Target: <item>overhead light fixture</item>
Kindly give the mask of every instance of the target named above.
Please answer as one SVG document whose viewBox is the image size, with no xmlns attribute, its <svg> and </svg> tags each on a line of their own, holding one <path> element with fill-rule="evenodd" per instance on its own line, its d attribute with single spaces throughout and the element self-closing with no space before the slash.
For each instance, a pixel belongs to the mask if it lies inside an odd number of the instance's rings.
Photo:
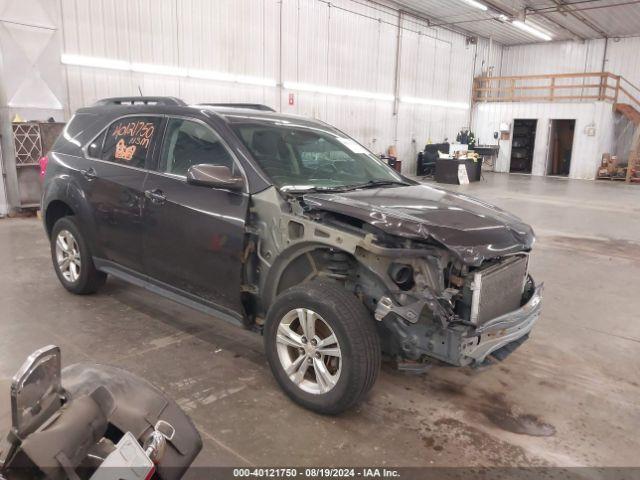
<svg viewBox="0 0 640 480">
<path fill-rule="evenodd" d="M 274 80 L 266 78 L 241 75 L 234 75 L 228 73 L 196 69 L 189 69 L 187 72 L 187 76 L 191 78 L 217 81 L 238 83 L 252 85 L 273 87 L 277 86 L 277 82 Z"/>
<path fill-rule="evenodd" d="M 92 57 L 68 54 L 61 54 L 61 62 L 64 64 L 106 69 L 123 70 L 129 70 L 130 66 L 129 62 L 104 58 Z"/>
<path fill-rule="evenodd" d="M 141 63 L 130 63 L 130 70 L 134 72 L 168 76 L 187 77 L 187 70 L 182 68 L 174 67 L 170 66 L 153 64 Z"/>
<path fill-rule="evenodd" d="M 489 10 L 487 6 L 475 0 L 460 0 L 463 2 L 473 7 L 481 10 L 485 11 Z"/>
<path fill-rule="evenodd" d="M 274 80 L 266 78 L 240 75 L 236 75 L 234 79 L 235 82 L 250 85 L 274 87 L 276 87 L 278 83 Z"/>
<path fill-rule="evenodd" d="M 293 82 L 283 82 L 283 86 L 285 89 L 332 95 L 341 96 L 387 101 L 392 101 L 395 99 L 394 95 L 349 89 L 344 89 L 330 86 Z"/>
<path fill-rule="evenodd" d="M 223 81 L 234 82 L 234 76 L 230 74 L 220 72 L 216 72 L 207 70 L 193 69 L 188 69 L 188 75 L 193 78 L 208 80 Z"/>
<path fill-rule="evenodd" d="M 466 110 L 470 108 L 469 104 L 464 102 L 452 102 L 432 99 L 413 97 L 404 97 L 400 97 L 400 102 L 405 103 L 423 105 L 429 106 L 449 108 L 458 109 L 464 109 Z"/>
<path fill-rule="evenodd" d="M 552 37 L 549 33 L 542 31 L 539 27 L 535 27 L 530 24 L 517 20 L 513 20 L 512 25 L 532 35 L 545 41 L 551 41 Z"/>
<path fill-rule="evenodd" d="M 121 60 L 68 54 L 61 54 L 61 63 L 68 65 L 104 69 L 108 69 L 175 77 L 201 79 L 244 84 L 262 86 L 273 87 L 277 86 L 277 82 L 272 79 L 242 75 L 236 75 L 222 72 L 194 69 L 189 69 L 165 65 L 142 63 L 133 63 Z"/>
</svg>

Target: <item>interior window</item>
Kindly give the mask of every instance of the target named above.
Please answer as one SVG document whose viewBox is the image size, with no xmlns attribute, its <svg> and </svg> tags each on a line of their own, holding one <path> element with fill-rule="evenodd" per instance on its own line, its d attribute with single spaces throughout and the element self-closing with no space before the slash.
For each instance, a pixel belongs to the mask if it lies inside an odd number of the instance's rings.
<svg viewBox="0 0 640 480">
<path fill-rule="evenodd" d="M 128 117 L 120 119 L 113 123 L 108 129 L 100 157 L 104 160 L 139 168 L 144 168 L 146 159 L 150 151 L 159 129 L 160 117 L 141 117 Z"/>
<path fill-rule="evenodd" d="M 208 164 L 225 166 L 231 169 L 235 175 L 233 159 L 214 131 L 208 127 L 199 123 L 187 120 L 174 118 L 169 120 L 165 136 L 162 158 L 162 171 L 177 175 L 185 176 L 190 166 L 201 164 Z"/>
</svg>

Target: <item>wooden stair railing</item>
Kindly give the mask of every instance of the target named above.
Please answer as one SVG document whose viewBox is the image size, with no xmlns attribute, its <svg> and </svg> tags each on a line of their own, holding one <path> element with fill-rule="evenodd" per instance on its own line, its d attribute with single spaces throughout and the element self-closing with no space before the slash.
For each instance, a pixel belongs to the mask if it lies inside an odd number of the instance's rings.
<svg viewBox="0 0 640 480">
<path fill-rule="evenodd" d="M 473 102 L 530 102 L 583 101 L 607 101 L 616 102 L 622 87 L 622 78 L 607 72 L 594 72 L 590 73 L 577 73 L 490 77 L 475 77 L 473 84 Z"/>
<path fill-rule="evenodd" d="M 616 102 L 613 110 L 622 115 L 635 125 L 635 130 L 629 155 L 627 165 L 626 182 L 637 181 L 640 168 L 640 88 L 623 77 L 619 76 L 617 85 Z M 625 103 L 619 103 L 622 99 Z"/>
<path fill-rule="evenodd" d="M 534 75 L 490 77 L 475 77 L 473 84 L 473 102 L 531 102 L 584 101 L 607 101 L 616 104 L 628 104 L 640 112 L 640 88 L 633 84 L 623 77 L 609 72 L 593 72 L 589 73 L 577 73 Z"/>
<path fill-rule="evenodd" d="M 640 87 L 635 85 L 625 78 L 621 76 L 617 76 L 617 85 L 615 99 L 615 103 L 619 103 L 623 99 L 635 109 L 640 111 Z"/>
<path fill-rule="evenodd" d="M 633 123 L 637 126 L 640 125 L 640 112 L 630 104 L 622 103 L 615 103 L 614 106 L 614 111 L 624 116 Z"/>
</svg>

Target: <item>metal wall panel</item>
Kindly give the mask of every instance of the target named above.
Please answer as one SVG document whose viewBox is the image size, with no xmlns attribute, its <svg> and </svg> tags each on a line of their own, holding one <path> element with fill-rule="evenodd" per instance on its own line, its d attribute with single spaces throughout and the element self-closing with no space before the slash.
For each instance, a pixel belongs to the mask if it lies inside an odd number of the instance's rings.
<svg viewBox="0 0 640 480">
<path fill-rule="evenodd" d="M 61 0 L 64 41 L 64 53 L 172 67 L 200 69 L 233 74 L 268 78 L 277 81 L 279 72 L 278 57 L 279 6 L 277 0 L 145 0 L 131 1 L 124 16 L 117 0 Z M 118 95 L 137 95 L 141 90 L 144 95 L 171 95 L 180 97 L 189 102 L 212 101 L 240 101 L 265 103 L 275 107 L 278 97 L 273 88 L 168 76 L 69 66 L 67 70 L 71 111 L 104 97 Z"/>
<path fill-rule="evenodd" d="M 622 75 L 629 81 L 640 88 L 640 59 L 637 52 L 640 51 L 640 37 L 630 37 L 605 40 L 592 40 L 581 43 L 572 41 L 547 44 L 542 44 L 522 46 L 508 46 L 503 48 L 502 75 L 519 75 L 561 73 L 599 72 L 604 70 L 617 75 Z M 633 93 L 640 99 L 640 89 L 635 89 Z M 594 83 L 595 78 L 589 78 L 585 83 Z M 563 93 L 580 93 L 564 90 Z M 575 79 L 566 81 L 576 83 Z"/>
<path fill-rule="evenodd" d="M 63 70 L 59 61 L 62 40 L 58 23 L 59 19 L 57 3 L 44 0 L 0 0 L 0 150 L 0 217 L 16 207 L 31 207 L 36 204 L 40 188 L 37 163 L 16 161 L 16 150 L 13 139 L 12 120 L 16 114 L 26 120 L 45 121 L 51 117 L 59 121 L 63 118 L 66 101 L 66 88 Z"/>
<path fill-rule="evenodd" d="M 344 1 L 327 3 L 316 0 L 285 0 L 283 15 L 283 78 L 301 82 L 393 94 L 396 50 L 398 46 L 397 32 L 398 12 L 359 2 Z M 394 116 L 392 102 L 364 100 L 328 95 L 295 92 L 296 104 L 291 108 L 284 97 L 282 110 L 321 118 L 341 128 L 376 152 L 384 153 L 389 145 L 395 144 L 405 172 L 414 174 L 416 154 L 428 140 L 440 141 L 447 137 L 452 140 L 461 127 L 469 125 L 470 110 L 465 110 L 400 103 L 398 116 Z M 494 74 L 499 71 L 502 46 L 495 42 L 490 50 L 488 41 L 480 39 L 477 45 L 467 45 L 465 36 L 443 29 L 428 27 L 410 15 L 405 14 L 401 24 L 400 95 L 466 103 L 470 103 L 473 72 L 494 66 Z"/>
<path fill-rule="evenodd" d="M 396 9 L 373 2 L 346 0 L 141 0 L 131 1 L 123 15 L 118 0 L 61 0 L 65 53 L 181 68 L 201 69 L 270 79 L 276 82 L 294 82 L 394 95 L 399 13 Z M 69 89 L 69 107 L 71 111 L 107 96 L 128 95 L 175 95 L 189 102 L 212 101 L 262 102 L 285 112 L 315 117 L 336 125 L 376 152 L 384 152 L 395 143 L 406 172 L 415 172 L 415 156 L 428 140 L 452 139 L 460 128 L 469 124 L 470 110 L 400 104 L 398 116 L 393 113 L 393 102 L 287 90 L 279 88 L 73 66 L 66 69 Z M 403 14 L 401 29 L 400 95 L 455 102 L 470 103 L 473 74 L 494 66 L 494 74 L 498 72 L 502 46 L 480 39 L 477 45 L 467 44 L 465 36 L 445 29 L 429 27 L 415 17 Z M 289 105 L 289 93 L 294 94 L 293 105 Z"/>
<path fill-rule="evenodd" d="M 572 41 L 519 46 L 504 46 L 502 64 L 502 75 L 519 75 L 565 73 L 598 72 L 602 70 L 602 63 L 604 51 L 604 40 L 594 40 L 581 43 Z"/>
<path fill-rule="evenodd" d="M 488 103 L 478 104 L 474 110 L 474 124 L 479 138 L 493 138 L 493 132 L 498 131 L 501 122 L 508 123 L 512 130 L 514 119 L 538 119 L 532 175 L 545 175 L 548 155 L 549 123 L 551 119 L 576 119 L 575 132 L 570 173 L 570 178 L 585 179 L 594 179 L 602 154 L 612 152 L 614 147 L 612 138 L 614 115 L 610 103 L 603 102 L 581 103 Z M 499 141 L 500 151 L 495 170 L 499 172 L 509 172 L 511 141 Z M 596 136 L 588 136 L 585 128 L 595 126 Z M 498 141 L 492 140 L 493 145 Z"/>
<path fill-rule="evenodd" d="M 502 75 L 517 75 L 559 73 L 594 72 L 602 71 L 604 55 L 606 49 L 606 60 L 604 64 L 604 70 L 618 75 L 622 75 L 630 81 L 636 84 L 640 84 L 640 58 L 637 53 L 640 49 L 640 37 L 610 39 L 607 41 L 605 50 L 605 40 L 592 40 L 581 43 L 577 42 L 564 42 L 519 46 L 508 46 L 503 48 Z"/>
<path fill-rule="evenodd" d="M 604 69 L 623 76 L 638 87 L 640 87 L 640 55 L 637 54 L 640 52 L 640 37 L 629 37 L 631 38 L 609 39 L 607 47 L 607 60 Z M 640 98 L 640 91 L 636 91 L 638 98 Z"/>
<path fill-rule="evenodd" d="M 474 72 L 474 76 L 486 75 L 497 76 L 501 75 L 501 68 L 503 52 L 503 46 L 494 41 L 478 38 L 476 61 Z"/>
<path fill-rule="evenodd" d="M 477 45 L 467 43 L 465 37 L 445 29 L 421 27 L 413 18 L 409 17 L 404 24 L 406 30 L 403 30 L 400 84 L 400 96 L 406 95 L 416 97 L 470 104 L 473 75 L 492 65 L 496 67 L 493 71 L 497 73 L 502 46 L 494 44 L 490 53 L 488 42 L 480 39 Z M 438 142 L 447 138 L 452 142 L 460 129 L 470 127 L 470 110 L 401 103 L 398 119 L 398 152 L 405 162 L 406 172 L 415 172 L 416 168 L 415 161 L 418 151 L 423 149 L 427 142 Z"/>
<path fill-rule="evenodd" d="M 282 33 L 283 37 L 282 66 L 283 80 L 322 86 L 327 86 L 389 95 L 393 95 L 397 30 L 397 16 L 358 2 L 340 1 L 330 3 L 316 0 L 284 0 L 283 5 Z M 348 133 L 376 152 L 383 152 L 393 141 L 393 104 L 389 101 L 371 100 L 315 93 L 282 90 L 282 111 L 318 118 L 332 124 Z M 288 103 L 289 94 L 294 94 L 294 106 Z"/>
</svg>

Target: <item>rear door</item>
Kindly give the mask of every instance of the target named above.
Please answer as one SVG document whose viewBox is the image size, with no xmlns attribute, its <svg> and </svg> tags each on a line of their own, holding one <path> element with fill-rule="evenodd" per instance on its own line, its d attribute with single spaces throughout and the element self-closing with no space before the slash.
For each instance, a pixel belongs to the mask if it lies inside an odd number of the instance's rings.
<svg viewBox="0 0 640 480">
<path fill-rule="evenodd" d="M 85 179 L 84 190 L 93 213 L 95 229 L 96 252 L 102 259 L 137 272 L 142 272 L 142 220 L 143 186 L 146 175 L 145 163 L 153 154 L 160 132 L 163 118 L 159 116 L 132 116 L 120 117 L 87 146 L 86 154 L 89 159 L 87 166 L 81 173 Z"/>
<path fill-rule="evenodd" d="M 242 274 L 242 259 L 245 235 L 244 231 L 249 201 L 248 193 L 190 185 L 185 181 L 188 168 L 198 164 L 226 165 L 237 174 L 244 176 L 237 161 L 216 131 L 205 123 L 192 119 L 169 117 L 167 121 L 155 171 L 150 171 L 144 186 L 146 197 L 144 205 L 144 235 L 143 252 L 145 271 L 153 280 L 179 292 L 237 315 L 241 313 L 240 290 Z"/>
</svg>

